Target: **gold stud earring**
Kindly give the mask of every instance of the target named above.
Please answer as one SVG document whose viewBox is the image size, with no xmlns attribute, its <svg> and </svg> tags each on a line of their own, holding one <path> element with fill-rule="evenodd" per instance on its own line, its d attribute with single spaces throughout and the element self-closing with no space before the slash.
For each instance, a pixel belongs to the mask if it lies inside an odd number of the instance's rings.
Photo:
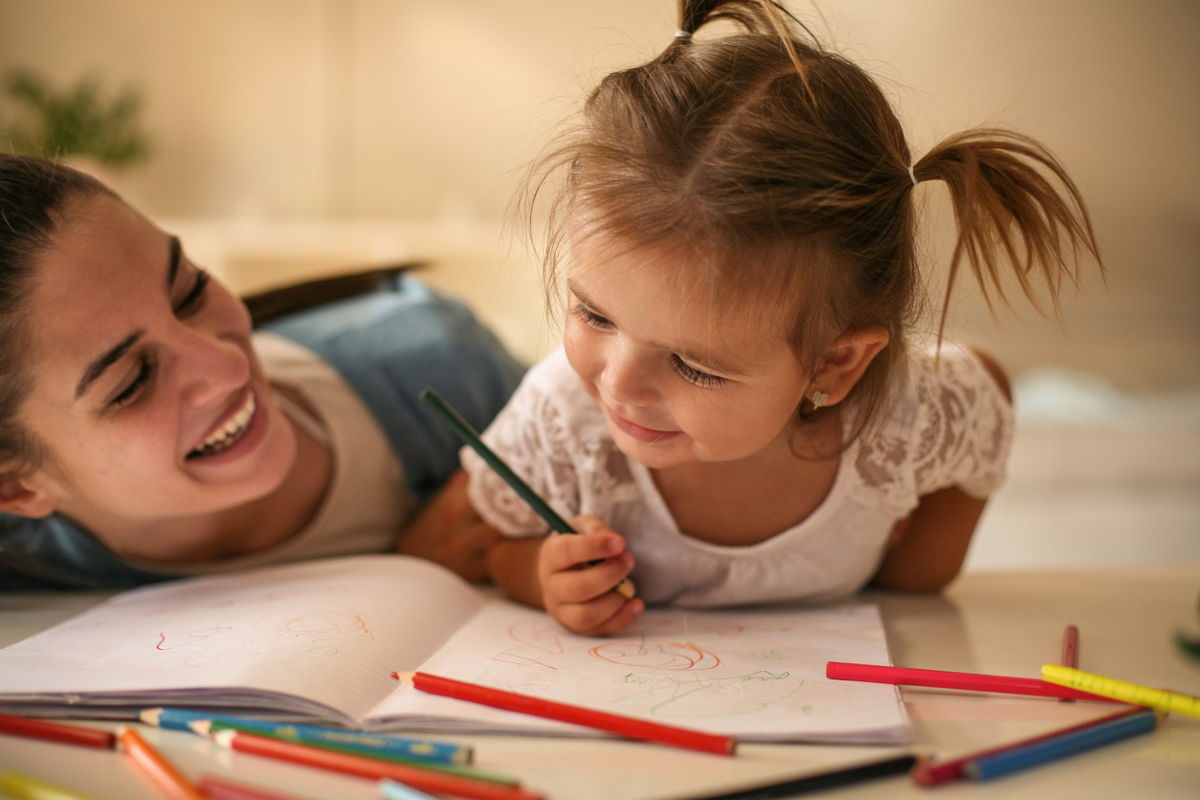
<svg viewBox="0 0 1200 800">
<path fill-rule="evenodd" d="M 824 392 L 820 390 L 814 390 L 810 396 L 810 402 L 812 403 L 814 412 L 827 404 L 829 399 L 828 395 Z"/>
</svg>

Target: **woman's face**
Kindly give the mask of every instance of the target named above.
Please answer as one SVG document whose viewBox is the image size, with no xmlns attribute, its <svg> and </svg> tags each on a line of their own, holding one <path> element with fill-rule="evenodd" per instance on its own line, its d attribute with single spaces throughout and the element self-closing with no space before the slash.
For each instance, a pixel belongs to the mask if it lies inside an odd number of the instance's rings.
<svg viewBox="0 0 1200 800">
<path fill-rule="evenodd" d="M 50 248 L 38 258 L 28 306 L 32 391 L 22 409 L 22 423 L 40 439 L 48 458 L 29 482 L 53 500 L 53 508 L 81 520 L 149 521 L 188 518 L 223 510 L 262 496 L 279 486 L 295 461 L 295 436 L 273 400 L 251 342 L 249 317 L 241 301 L 187 259 L 177 241 L 121 201 L 106 195 L 89 195 L 68 203 Z"/>
</svg>

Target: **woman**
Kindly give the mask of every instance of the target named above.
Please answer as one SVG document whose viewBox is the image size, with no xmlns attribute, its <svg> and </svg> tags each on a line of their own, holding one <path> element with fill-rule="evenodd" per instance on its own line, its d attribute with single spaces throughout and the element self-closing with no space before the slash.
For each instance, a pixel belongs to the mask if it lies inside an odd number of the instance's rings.
<svg viewBox="0 0 1200 800">
<path fill-rule="evenodd" d="M 513 389 L 523 369 L 465 308 L 406 276 L 390 287 L 277 319 L 255 333 L 245 304 L 189 260 L 178 239 L 161 230 L 98 182 L 70 168 L 33 158 L 0 155 L 0 502 L 0 587 L 117 588 L 169 577 L 341 554 L 395 550 L 431 558 L 474 580 L 486 577 L 483 557 L 494 534 L 463 503 L 461 481 L 450 481 L 419 515 L 418 510 L 456 471 L 457 441 L 416 402 L 421 389 L 433 385 L 477 425 L 486 425 Z"/>
</svg>

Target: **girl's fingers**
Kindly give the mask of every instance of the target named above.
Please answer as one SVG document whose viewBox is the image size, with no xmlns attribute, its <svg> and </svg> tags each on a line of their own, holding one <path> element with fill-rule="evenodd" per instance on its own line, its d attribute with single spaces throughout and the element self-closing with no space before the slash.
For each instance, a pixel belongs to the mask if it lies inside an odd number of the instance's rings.
<svg viewBox="0 0 1200 800">
<path fill-rule="evenodd" d="M 552 533 L 542 547 L 541 568 L 545 573 L 553 573 L 586 565 L 594 561 L 603 561 L 619 555 L 625 551 L 625 541 L 616 533 L 610 532 L 591 535 L 584 535 Z"/>
<path fill-rule="evenodd" d="M 612 635 L 619 632 L 629 625 L 644 609 L 644 603 L 641 599 L 628 600 L 615 593 L 609 593 L 597 599 L 583 604 L 566 603 L 554 609 L 553 615 L 558 622 L 575 633 L 592 636 L 603 636 Z"/>
<path fill-rule="evenodd" d="M 593 565 L 573 566 L 567 569 L 541 575 L 542 590 L 548 600 L 561 603 L 581 603 L 590 601 L 612 591 L 616 585 L 632 571 L 634 564 L 633 556 L 627 552 Z"/>
</svg>

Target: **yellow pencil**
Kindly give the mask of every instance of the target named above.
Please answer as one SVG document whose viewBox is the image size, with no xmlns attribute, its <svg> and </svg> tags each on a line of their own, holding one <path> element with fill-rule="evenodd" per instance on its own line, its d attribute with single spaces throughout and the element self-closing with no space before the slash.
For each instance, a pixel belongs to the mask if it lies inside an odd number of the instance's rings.
<svg viewBox="0 0 1200 800">
<path fill-rule="evenodd" d="M 1042 678 L 1046 681 L 1132 704 L 1200 718 L 1200 697 L 1162 689 L 1156 689 L 1093 674 L 1055 664 L 1043 664 L 1041 672 Z"/>
<path fill-rule="evenodd" d="M 27 775 L 9 771 L 0 773 L 0 789 L 8 796 L 22 800 L 91 800 L 90 797 L 66 788 L 50 784 Z"/>
</svg>

